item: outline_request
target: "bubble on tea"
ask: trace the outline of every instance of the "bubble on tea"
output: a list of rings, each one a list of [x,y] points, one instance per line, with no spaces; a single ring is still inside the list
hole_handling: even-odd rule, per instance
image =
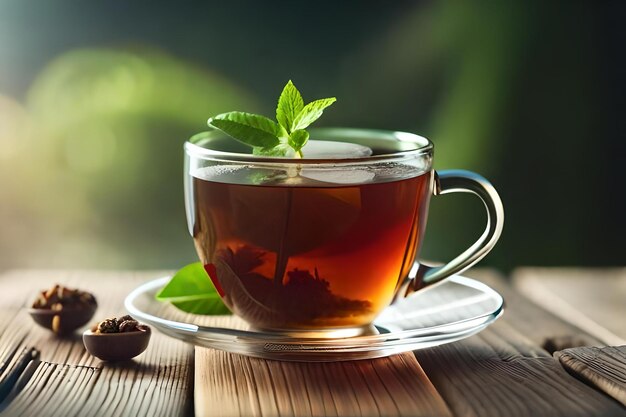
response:
[[[349,159],[366,157],[372,155],[372,149],[362,145],[345,142],[309,140],[302,150],[305,157],[311,159]]]
[[[375,178],[375,172],[361,169],[339,170],[309,169],[303,169],[300,174],[300,176],[306,178],[327,183],[338,184],[344,185],[345,184],[362,184],[370,182]]]
[[[345,142],[325,141],[318,141],[312,140],[307,143],[303,149],[305,158],[314,159],[350,159],[366,157],[372,155],[372,150],[368,147],[357,144]],[[305,168],[300,171],[299,176],[306,179],[335,184],[355,184],[370,182],[375,176],[374,172],[359,169],[341,170],[332,170],[320,168]]]

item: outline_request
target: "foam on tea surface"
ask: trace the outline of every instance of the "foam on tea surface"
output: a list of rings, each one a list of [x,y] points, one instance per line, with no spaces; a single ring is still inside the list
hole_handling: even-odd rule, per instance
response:
[[[347,142],[327,141],[309,140],[302,150],[306,158],[315,159],[346,158],[359,158],[371,156],[373,152],[371,148],[361,145]]]
[[[293,158],[285,158],[280,164],[260,163],[254,165],[238,164],[223,164],[199,168],[192,171],[190,175],[204,180],[230,184],[269,186],[309,187],[334,187],[352,184],[360,184],[385,182],[414,177],[424,172],[426,167],[415,165],[421,162],[413,160],[408,163],[380,163],[365,165],[340,165],[347,160],[366,157],[372,155],[372,150],[368,147],[349,143],[325,141],[309,141],[305,147],[305,154],[308,159],[339,159],[337,166],[301,164],[301,160]]]

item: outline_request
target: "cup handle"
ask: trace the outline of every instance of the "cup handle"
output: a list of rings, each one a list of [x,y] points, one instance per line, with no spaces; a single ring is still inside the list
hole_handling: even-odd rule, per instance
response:
[[[483,202],[487,212],[487,223],[485,231],[473,245],[445,265],[432,267],[421,264],[417,260],[396,293],[396,299],[400,299],[420,289],[438,282],[452,275],[460,273],[471,267],[484,257],[495,245],[502,232],[504,220],[504,209],[500,198],[492,184],[483,177],[473,172],[462,170],[446,170],[435,173],[435,185],[433,195],[442,195],[457,192],[471,193],[479,197]]]

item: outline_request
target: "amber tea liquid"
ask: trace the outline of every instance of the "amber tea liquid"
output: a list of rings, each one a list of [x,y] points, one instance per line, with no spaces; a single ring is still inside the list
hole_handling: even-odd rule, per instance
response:
[[[200,168],[192,178],[189,192],[193,192],[193,237],[200,259],[212,273],[212,279],[231,310],[258,328],[273,329],[313,329],[362,326],[368,324],[391,300],[400,279],[408,274],[420,245],[419,239],[425,227],[433,171],[409,178],[381,182],[372,174],[368,176],[360,172],[352,181],[359,181],[358,175],[366,176],[361,184],[337,184],[314,173],[307,176],[305,171],[297,174],[238,166]]]

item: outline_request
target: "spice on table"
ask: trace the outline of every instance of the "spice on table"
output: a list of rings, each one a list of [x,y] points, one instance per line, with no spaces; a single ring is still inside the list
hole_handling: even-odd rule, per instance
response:
[[[119,328],[116,319],[105,319],[97,325],[95,329],[95,333],[117,333],[119,332]]]
[[[69,288],[62,285],[57,284],[47,290],[44,290],[39,293],[32,305],[29,312],[35,321],[41,326],[51,330],[56,334],[64,334],[69,333],[88,322],[93,316],[97,308],[97,302],[94,296],[90,293],[82,290]]]
[[[50,289],[42,291],[35,301],[33,303],[32,308],[39,309],[51,309],[55,311],[60,311],[65,308],[87,308],[97,304],[95,297],[91,293],[77,289],[71,289],[61,285],[57,284]]]
[[[108,318],[101,321],[88,330],[83,333],[83,341],[86,348],[92,355],[106,361],[113,361],[128,360],[142,353],[146,348],[150,339],[151,331],[149,327],[140,323],[128,315],[117,318]]]
[[[97,334],[100,333],[125,333],[135,331],[145,331],[148,326],[141,324],[128,315],[124,316],[119,318],[112,318],[106,319],[97,324],[91,331]]]

